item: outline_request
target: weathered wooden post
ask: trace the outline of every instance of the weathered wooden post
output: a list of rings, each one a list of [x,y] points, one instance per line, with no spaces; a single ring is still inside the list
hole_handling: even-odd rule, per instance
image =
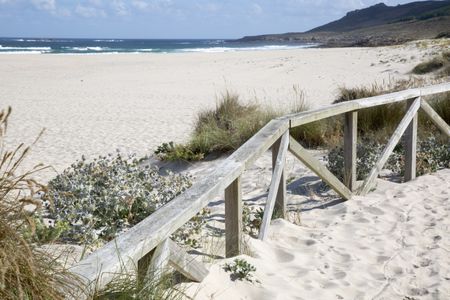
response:
[[[405,173],[404,177],[405,181],[409,181],[416,178],[416,157],[417,137],[418,115],[417,112],[409,124],[406,130],[404,135],[405,157]],[[407,110],[411,107],[416,99],[411,99],[407,101]]]
[[[225,228],[226,236],[225,253],[226,257],[232,257],[241,254],[241,246],[242,224],[242,201],[241,178],[237,177],[225,190]]]
[[[276,216],[281,218],[285,218],[286,212],[286,184],[285,171],[285,167],[283,167],[280,182],[278,186],[276,198],[275,203],[275,208],[274,212]],[[275,169],[278,155],[280,148],[282,138],[280,138],[273,144],[272,148],[272,175],[275,171]]]
[[[357,111],[345,113],[344,130],[344,183],[350,191],[354,191],[356,187],[356,173],[357,143],[357,119],[358,115]]]

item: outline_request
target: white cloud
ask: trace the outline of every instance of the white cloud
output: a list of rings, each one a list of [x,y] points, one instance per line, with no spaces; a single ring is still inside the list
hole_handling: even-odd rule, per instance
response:
[[[210,2],[206,2],[208,3],[203,3],[199,4],[198,2],[197,7],[200,9],[207,12],[212,13],[218,12],[222,7],[222,5],[218,3]]]
[[[75,12],[79,15],[86,18],[97,17],[106,17],[106,13],[104,10],[89,6],[81,5],[77,5],[75,9]]]
[[[91,4],[92,4],[96,6],[101,6],[103,5],[103,1],[101,0],[91,0],[87,1]]]
[[[56,9],[56,4],[55,0],[31,0],[32,4],[37,8],[41,10],[45,10],[47,11],[54,12]]]
[[[256,3],[252,3],[251,6],[251,13],[255,15],[259,15],[263,13],[263,9],[260,5]]]
[[[151,5],[147,2],[142,0],[133,0],[132,3],[133,6],[140,10],[144,10],[148,8]]]
[[[123,0],[113,0],[112,2],[112,6],[117,15],[121,16],[125,16],[129,14],[129,11],[126,4]]]

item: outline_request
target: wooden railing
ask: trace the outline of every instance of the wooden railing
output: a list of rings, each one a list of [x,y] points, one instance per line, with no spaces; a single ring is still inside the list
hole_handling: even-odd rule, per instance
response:
[[[132,228],[90,255],[71,268],[71,271],[98,288],[102,288],[118,274],[135,269],[137,264],[139,274],[146,276],[148,270],[158,268],[167,263],[194,281],[200,281],[209,273],[201,263],[192,260],[186,252],[170,239],[170,235],[198,213],[203,208],[218,194],[224,192],[225,196],[225,220],[226,256],[230,257],[241,254],[242,216],[242,201],[241,174],[269,149],[272,148],[273,168],[272,177],[259,236],[263,240],[267,237],[268,229],[274,209],[278,209],[283,218],[286,208],[286,192],[285,161],[288,150],[314,172],[344,199],[350,199],[354,193],[366,194],[373,186],[374,181],[398,142],[403,135],[406,148],[405,159],[405,181],[415,178],[416,170],[417,113],[420,107],[444,134],[450,138],[450,127],[431,107],[422,97],[450,91],[450,82],[436,85],[367,98],[345,102],[318,109],[285,116],[271,121],[249,140],[210,173],[205,175],[188,190]],[[407,111],[382,153],[380,158],[360,188],[356,191],[356,162],[357,116],[359,110],[403,101],[407,101]],[[345,113],[344,132],[344,184],[339,180],[324,166],[303,148],[288,132],[291,128]]]

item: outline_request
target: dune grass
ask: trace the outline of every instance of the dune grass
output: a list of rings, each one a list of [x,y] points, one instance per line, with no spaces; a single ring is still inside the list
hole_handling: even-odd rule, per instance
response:
[[[18,169],[25,158],[30,149],[22,144],[12,150],[7,150],[3,142],[8,125],[8,119],[11,113],[11,108],[0,111],[0,299],[63,299],[67,296],[74,295],[80,286],[79,281],[59,264],[56,258],[51,257],[48,253],[41,251],[28,239],[25,233],[31,231],[35,228],[30,214],[24,211],[24,204],[38,204],[32,197],[36,192],[43,189],[43,186],[36,182],[30,176],[43,169],[42,165],[38,165],[28,172],[19,172]]]
[[[444,71],[440,73],[440,76],[444,76],[446,73],[448,77],[450,61],[450,51],[445,51],[439,56],[433,57],[433,58],[427,61],[421,63],[415,66],[412,71],[413,74],[422,75],[431,73],[438,70],[443,69]]]
[[[237,95],[229,92],[225,92],[215,108],[202,111],[198,114],[190,140],[185,144],[174,144],[173,142],[165,143],[158,147],[155,153],[158,157],[164,160],[180,160],[193,161],[198,160],[211,153],[225,153],[233,151],[237,149],[255,134],[271,120],[288,113],[300,112],[308,109],[303,100],[303,94],[298,92],[296,102],[288,109],[278,109],[268,106],[263,106],[256,103],[242,103]]]
[[[283,115],[305,111],[309,109],[302,96],[290,109],[278,110],[256,104],[245,104],[241,103],[238,96],[227,92],[215,108],[199,113],[194,127],[194,131],[188,143],[184,144],[164,143],[155,151],[159,158],[166,160],[180,160],[193,161],[203,159],[205,155],[215,152],[226,153],[237,149],[272,119]],[[403,117],[406,110],[406,102],[401,102],[360,110],[358,114],[358,137],[374,139],[378,142],[383,143],[388,139]],[[343,136],[343,116],[341,115],[307,124],[291,129],[291,135],[295,138],[304,146],[310,148],[325,148],[329,149],[339,144]],[[348,88],[344,87],[340,88],[339,93],[334,103],[337,103],[395,92],[424,85],[424,81],[420,79],[412,79],[358,87]],[[447,94],[430,97],[430,103],[447,122],[450,108]],[[420,125],[419,130],[420,136],[429,136],[432,131],[436,131],[436,127],[420,112]]]
[[[235,150],[256,133],[262,127],[278,115],[273,109],[265,108],[256,104],[242,104],[237,95],[227,92],[215,109],[202,111],[198,116],[195,125],[194,133],[188,147],[195,153],[228,152],[226,151]]]

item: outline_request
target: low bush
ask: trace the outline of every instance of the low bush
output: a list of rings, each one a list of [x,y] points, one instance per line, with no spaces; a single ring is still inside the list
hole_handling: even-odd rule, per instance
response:
[[[265,109],[256,104],[242,104],[237,95],[226,93],[223,97],[222,101],[217,105],[215,109],[203,111],[199,115],[196,122],[193,135],[189,143],[189,148],[195,153],[202,153],[207,154],[213,152],[225,152],[235,150],[243,144],[272,119],[277,116],[275,112],[269,109]]]
[[[450,167],[450,142],[443,143],[434,137],[429,137],[418,142],[417,153],[417,175],[421,175],[437,171],[438,169]],[[380,157],[385,145],[379,143],[373,140],[363,140],[357,144],[357,180],[364,180]],[[332,148],[325,158],[329,170],[340,179],[343,180],[344,176],[344,167],[343,146]],[[394,150],[384,168],[389,170],[396,174],[400,175],[404,175],[404,149],[401,142]]]
[[[154,153],[159,159],[167,161],[174,161],[178,160],[189,161],[196,161],[200,160],[204,158],[204,153],[195,153],[187,146],[179,144],[176,144],[172,141],[168,143],[164,143],[157,147]]]
[[[440,57],[436,57],[430,60],[419,64],[413,68],[412,73],[419,75],[421,75],[433,72],[443,67],[446,63],[444,59]]]
[[[231,272],[230,277],[232,281],[237,280],[241,280],[239,281],[245,280],[251,282],[259,282],[258,280],[254,278],[253,272],[257,271],[255,267],[243,259],[236,259],[231,263],[229,263],[225,264],[224,269],[227,272]]]
[[[258,236],[260,227],[262,223],[263,215],[264,217],[264,212],[263,208],[249,205],[244,203],[243,210],[243,231],[251,236],[256,238]]]
[[[125,157],[119,152],[114,155],[102,156],[90,162],[83,158],[75,163],[55,178],[49,182],[46,198],[51,202],[49,209],[41,215],[54,221],[55,223],[62,222],[68,223],[64,231],[59,232],[59,240],[90,245],[106,242],[114,238],[121,232],[126,230],[139,222],[170,201],[191,186],[191,178],[186,175],[170,173],[166,175],[159,174],[157,169],[146,165],[141,165],[134,155]],[[196,241],[192,239],[192,235],[198,233],[199,229],[207,216],[207,212],[202,212],[173,235],[176,241],[196,247]]]

